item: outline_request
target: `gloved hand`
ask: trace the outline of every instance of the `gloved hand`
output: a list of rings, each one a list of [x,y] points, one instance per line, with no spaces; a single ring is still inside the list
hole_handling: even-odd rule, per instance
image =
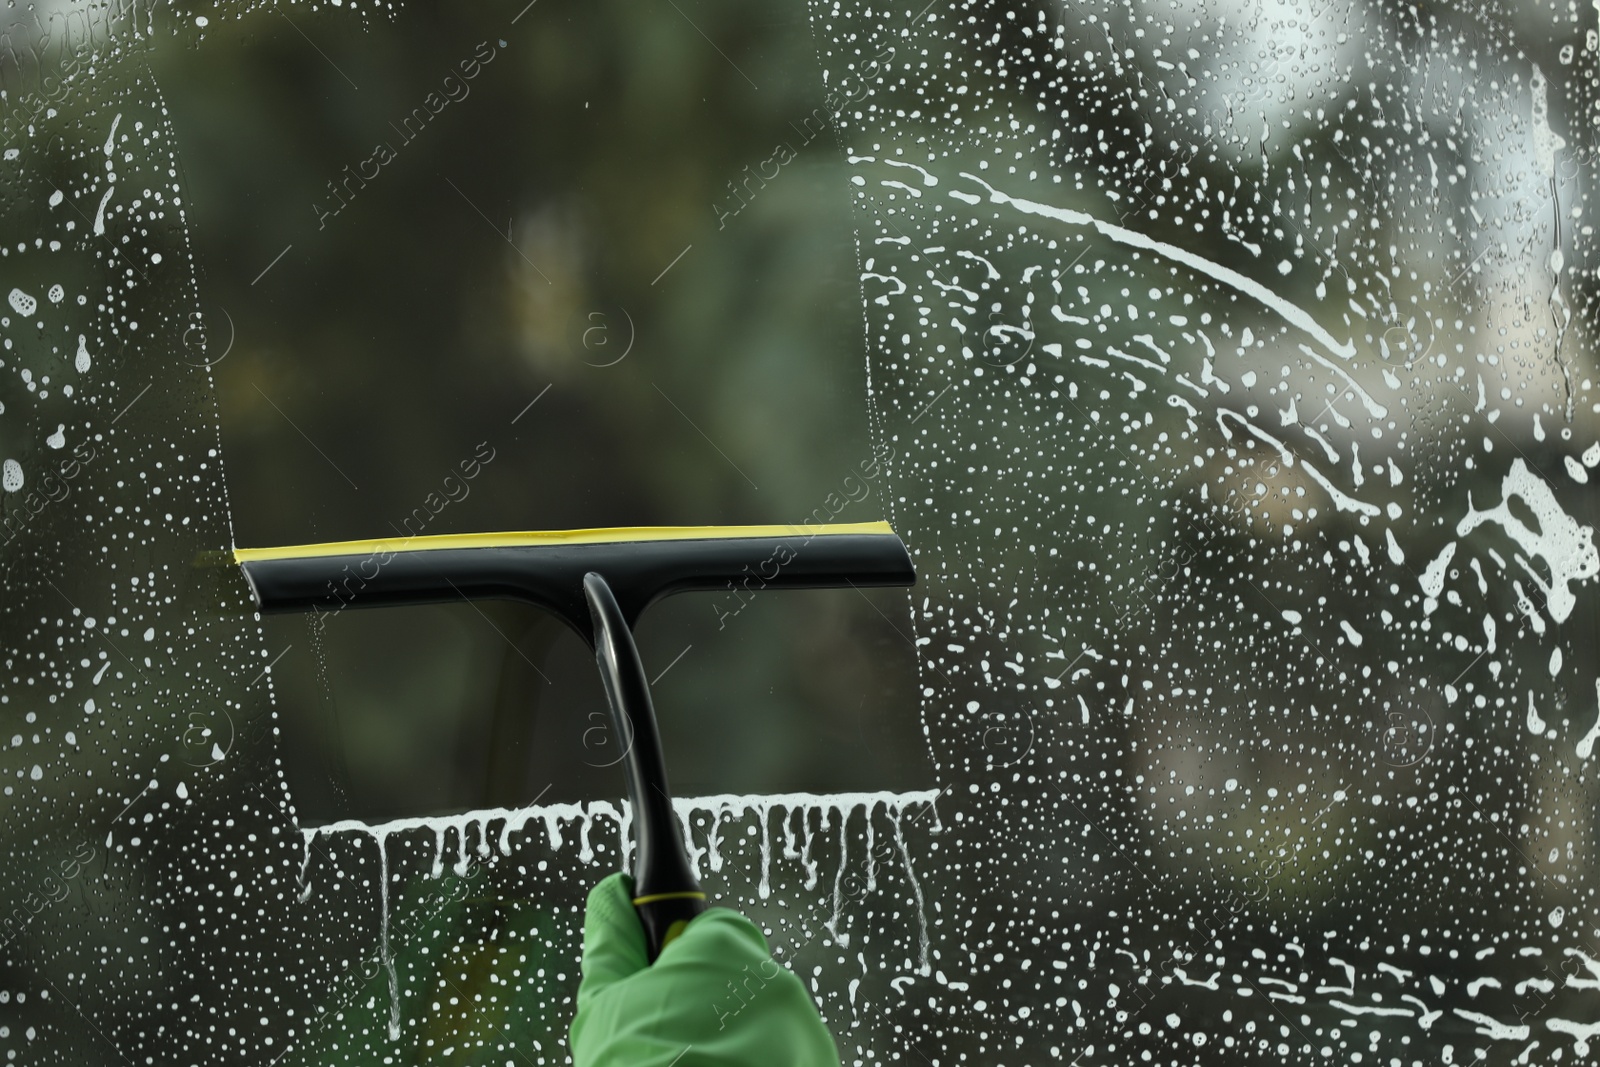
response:
[[[663,951],[654,965],[647,964],[645,935],[632,905],[632,878],[620,872],[603,879],[588,895],[577,1011],[569,1035],[575,1067],[839,1067],[836,1046],[801,979],[772,959],[763,935],[747,918],[728,908],[714,907],[694,918]]]

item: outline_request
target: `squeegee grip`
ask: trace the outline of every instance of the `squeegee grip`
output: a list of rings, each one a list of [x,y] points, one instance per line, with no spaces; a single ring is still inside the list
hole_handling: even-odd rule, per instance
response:
[[[634,905],[646,934],[647,956],[652,963],[689,920],[707,908],[706,896],[693,873],[677,814],[672,806],[662,751],[647,679],[630,630],[607,582],[598,572],[588,572],[583,579],[583,592],[591,615],[595,652],[614,726],[624,746],[623,766],[633,815],[634,857]]]

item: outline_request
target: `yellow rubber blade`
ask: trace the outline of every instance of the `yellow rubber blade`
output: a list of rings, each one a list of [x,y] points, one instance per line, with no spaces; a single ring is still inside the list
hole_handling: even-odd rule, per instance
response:
[[[233,549],[235,564],[255,560],[290,559],[448,549],[488,548],[678,540],[727,539],[763,537],[802,537],[856,534],[894,534],[887,521],[809,526],[773,525],[681,527],[629,527],[568,530],[430,535],[265,548]]]

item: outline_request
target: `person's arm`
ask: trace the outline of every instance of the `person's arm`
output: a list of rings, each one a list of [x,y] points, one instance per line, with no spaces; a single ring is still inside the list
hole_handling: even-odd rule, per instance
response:
[[[570,1031],[570,1048],[577,1067],[839,1067],[838,1051],[801,979],[773,960],[761,932],[743,915],[726,908],[712,908],[693,919],[676,939],[666,945],[654,965],[647,964],[644,932],[632,905],[632,879],[619,872],[601,881],[588,896],[577,1010]]]

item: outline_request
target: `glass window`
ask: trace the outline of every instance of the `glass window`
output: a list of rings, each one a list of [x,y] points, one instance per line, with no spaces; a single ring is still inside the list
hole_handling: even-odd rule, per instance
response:
[[[0,55],[0,529],[3,604],[0,1045],[9,1063],[566,1063],[587,888],[626,862],[628,826],[616,749],[585,643],[534,608],[493,601],[257,618],[232,549],[495,530],[890,520],[917,562],[916,588],[687,593],[650,608],[637,629],[693,858],[714,900],[748,913],[815,997],[847,1063],[1552,1063],[1590,1058],[1600,964],[1589,760],[1600,732],[1594,593],[1600,398],[1592,365],[1591,125],[1600,23],[1590,10],[1473,13],[1321,0],[1163,5],[517,4],[444,10],[357,4],[181,9],[131,2],[10,12]]]

